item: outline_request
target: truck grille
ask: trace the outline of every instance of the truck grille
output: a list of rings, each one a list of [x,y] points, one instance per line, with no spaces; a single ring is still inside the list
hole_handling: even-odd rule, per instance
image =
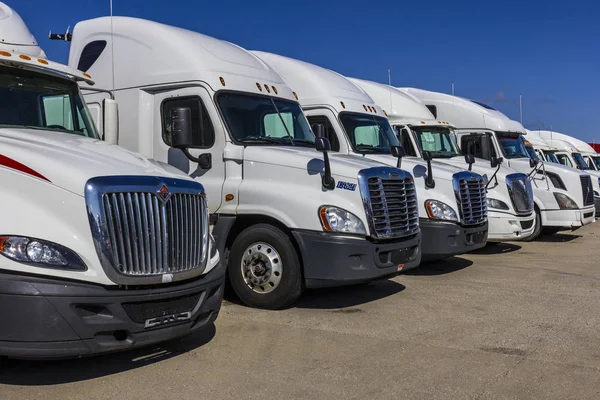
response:
[[[487,207],[486,190],[483,178],[479,175],[471,172],[463,171],[453,175],[453,185],[457,202],[459,206],[459,211],[462,224],[469,225],[481,224],[487,221]]]
[[[173,280],[175,276],[181,277],[199,274],[205,268],[208,249],[208,212],[202,186],[194,182],[153,177],[105,177],[91,179],[86,185],[86,199],[97,250],[107,275],[117,283],[149,283],[145,280],[133,282],[125,278],[160,278],[160,283]],[[118,274],[109,274],[109,270]]]
[[[591,176],[587,175],[580,175],[581,185],[582,186],[583,198],[584,206],[589,206],[594,204],[594,196],[592,183],[591,178]]]
[[[407,172],[386,167],[378,167],[359,171],[359,183],[366,213],[368,218],[372,236],[381,239],[387,239],[412,235],[419,231],[419,223],[417,199],[413,178]]]
[[[511,200],[517,214],[528,215],[532,213],[534,208],[533,189],[530,181],[526,174],[519,173],[507,175],[506,182]]]

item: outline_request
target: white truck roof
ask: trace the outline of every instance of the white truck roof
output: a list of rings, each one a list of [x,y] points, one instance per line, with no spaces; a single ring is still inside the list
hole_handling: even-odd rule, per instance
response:
[[[539,135],[538,131],[534,130],[527,130],[526,128],[526,140],[530,142],[532,146],[536,149],[545,150],[554,150],[554,148],[543,138]]]
[[[299,60],[270,53],[258,51],[250,51],[272,67],[292,90],[297,94],[300,103],[305,109],[311,106],[328,105],[334,107],[336,112],[342,112],[347,111],[365,113],[372,113],[384,116],[383,110],[359,87],[340,74],[331,70]]]
[[[360,87],[380,106],[384,109],[391,122],[399,122],[414,125],[449,125],[449,121],[436,120],[428,108],[418,98],[413,95],[386,84],[353,78],[347,78]]]
[[[33,57],[46,59],[46,55],[40,47],[37,41],[20,16],[11,8],[0,1],[0,51],[6,51],[12,53],[17,53]]]
[[[103,17],[79,22],[74,28],[69,61],[69,66],[76,67],[80,64],[80,58],[87,54],[85,47],[93,42],[105,42],[99,54],[88,70],[102,89],[120,89],[143,86],[163,85],[175,82],[204,81],[214,90],[234,88],[236,90],[254,93],[258,90],[264,94],[270,94],[274,85],[277,96],[295,100],[291,91],[284,84],[276,73],[257,57],[237,45],[192,31],[142,19],[127,17],[113,17],[111,30],[111,17]],[[113,79],[112,52],[114,52],[114,88],[112,87]]]
[[[564,143],[557,142],[560,141],[568,142],[573,150],[569,150],[571,151],[589,154],[589,153],[596,154],[596,151],[587,143],[581,140],[576,138],[569,135],[558,132],[545,130],[535,131],[545,140],[550,144],[560,148],[564,147]]]
[[[526,133],[525,129],[520,123],[509,118],[501,112],[486,104],[472,100],[448,94],[412,88],[401,88],[399,89],[418,97],[425,105],[435,105],[437,109],[437,118],[448,121],[459,129],[487,129],[496,131]]]

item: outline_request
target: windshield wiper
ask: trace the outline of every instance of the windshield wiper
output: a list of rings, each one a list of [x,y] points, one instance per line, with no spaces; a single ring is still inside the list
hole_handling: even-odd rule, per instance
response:
[[[245,143],[243,142],[252,141],[261,141],[271,143],[275,143],[275,144],[279,143],[278,141],[273,138],[266,136],[247,136],[242,139],[238,139],[238,142]]]
[[[308,140],[304,139],[298,139],[294,138],[293,141],[295,143],[307,144],[308,145],[315,146],[315,142],[313,141]]]
[[[388,154],[389,152],[389,150],[387,149],[383,149],[381,148],[368,145],[360,144],[356,144],[358,145],[355,145],[356,150],[363,151],[367,150],[368,151],[374,151],[380,153],[384,153]]]

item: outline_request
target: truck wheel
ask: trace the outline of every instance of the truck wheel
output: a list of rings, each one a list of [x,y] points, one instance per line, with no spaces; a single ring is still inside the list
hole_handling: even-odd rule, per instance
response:
[[[536,205],[535,209],[536,219],[535,217],[534,229],[531,235],[523,240],[525,242],[529,242],[533,241],[538,238],[541,233],[542,229],[541,220],[541,214],[539,210]]]
[[[247,228],[239,234],[232,244],[229,255],[228,274],[233,289],[242,302],[251,307],[270,309],[280,309],[293,303],[299,298],[303,290],[303,282],[300,262],[295,248],[287,235],[274,226],[266,224],[259,224]]]

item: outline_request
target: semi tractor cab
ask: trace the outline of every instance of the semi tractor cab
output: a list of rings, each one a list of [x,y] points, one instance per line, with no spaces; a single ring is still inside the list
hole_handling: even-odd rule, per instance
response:
[[[364,91],[346,78],[333,71],[305,62],[269,53],[253,51],[253,53],[269,65],[297,95],[309,122],[313,125],[320,125],[332,145],[332,151],[342,155],[357,155],[366,159],[372,159],[393,166],[401,163],[401,167],[411,172],[415,180],[417,197],[411,204],[412,212],[419,215],[422,234],[422,260],[439,260],[480,248],[486,245],[488,227],[485,185],[482,176],[473,172],[465,171],[433,161],[426,162],[414,156],[398,158],[392,154],[399,145],[396,137],[383,112]]]
[[[97,86],[112,93],[121,108],[119,145],[179,168],[205,184],[215,238],[227,264],[229,280],[236,294],[248,306],[277,309],[293,304],[305,288],[326,287],[373,281],[394,275],[421,263],[419,219],[406,209],[407,201],[415,196],[413,177],[406,171],[359,157],[340,157],[330,153],[330,144],[326,138],[315,138],[294,94],[264,62],[238,46],[194,32],[142,19],[115,17],[94,19],[78,23],[73,30],[69,64],[84,69],[96,78]],[[83,84],[87,102],[101,114],[103,94],[92,92]],[[175,121],[180,121],[182,129],[174,129]]]
[[[497,164],[492,168],[489,161],[477,160],[473,163],[460,153],[450,124],[446,121],[434,120],[430,111],[416,98],[388,85],[349,78],[358,85],[378,104],[384,109],[390,122],[396,131],[407,154],[416,158],[431,158],[447,165],[451,165],[464,171],[470,171],[480,174],[486,180],[488,217],[488,241],[495,242],[510,240],[524,240],[533,232],[534,222],[532,188],[525,175]]]
[[[0,180],[3,186],[3,212],[0,235],[0,356],[40,359],[84,356],[133,348],[168,340],[205,328],[217,318],[222,301],[225,271],[219,265],[219,254],[208,228],[208,210],[202,185],[183,174],[169,172],[157,163],[119,147],[110,145],[101,140],[80,92],[78,81],[92,87],[95,83],[90,75],[46,59],[38,46],[31,46],[32,36],[14,11],[0,2],[0,37],[10,39],[11,45],[0,44]],[[105,119],[115,121],[117,109],[107,101]],[[4,36],[6,27],[13,34],[12,26],[24,34],[20,37]],[[116,126],[107,123],[104,134]]]
[[[524,135],[522,139],[526,149],[531,158],[536,158],[541,161],[544,161],[554,163],[559,163],[559,162],[555,155],[556,148],[553,147],[545,140],[538,134],[538,131],[531,131],[526,129],[526,139]]]
[[[408,90],[428,106],[436,108],[438,118],[449,120],[458,128],[457,132],[461,149],[483,159],[490,159],[494,157],[503,157],[509,167],[532,176],[533,181],[535,209],[537,220],[533,238],[537,237],[544,227],[548,234],[566,229],[576,229],[595,221],[595,212],[592,176],[575,169],[551,163],[537,163],[529,157],[520,136],[526,133],[522,125],[489,106],[482,103],[446,94],[414,89]]]

